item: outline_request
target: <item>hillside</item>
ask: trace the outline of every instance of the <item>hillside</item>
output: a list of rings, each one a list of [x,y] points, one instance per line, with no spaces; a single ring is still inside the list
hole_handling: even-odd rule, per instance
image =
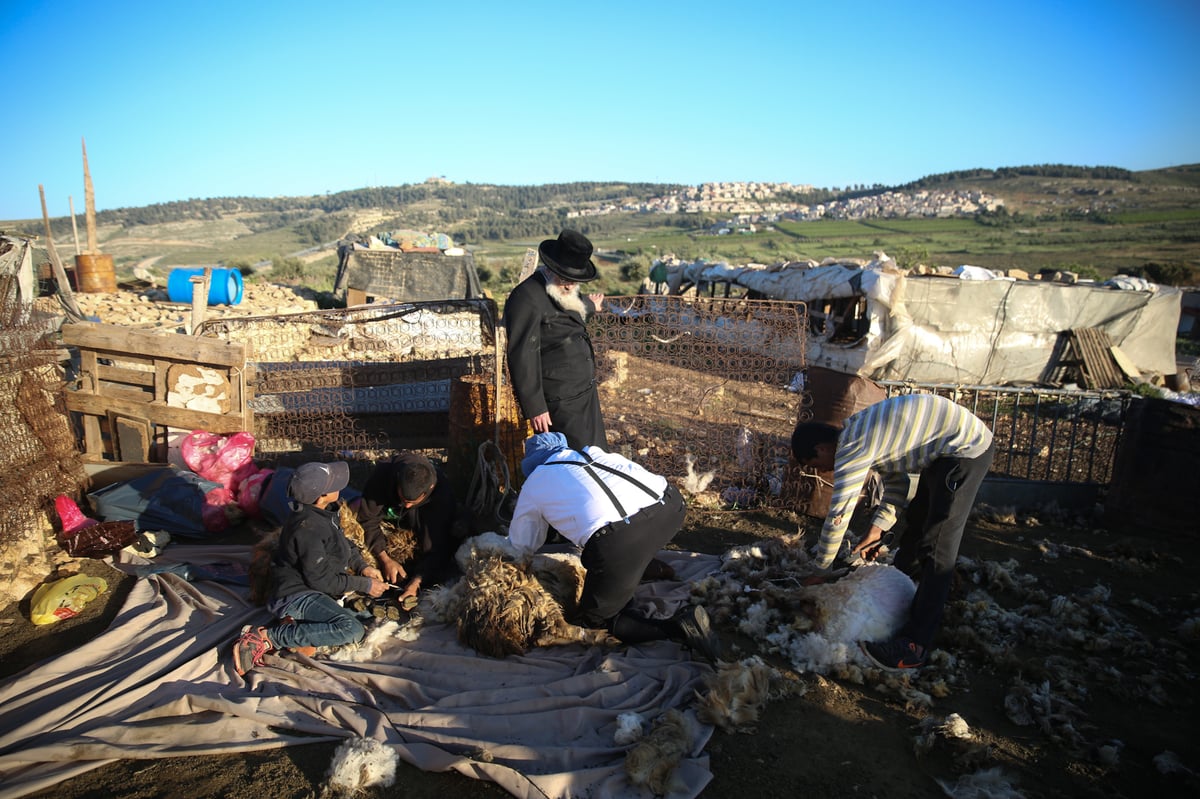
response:
[[[611,294],[632,292],[656,256],[670,252],[682,258],[768,263],[809,258],[864,257],[883,249],[901,262],[951,266],[967,263],[999,269],[1067,269],[1098,277],[1163,264],[1200,272],[1200,164],[1140,172],[1120,169],[1047,165],[961,171],[929,176],[902,186],[797,190],[784,184],[748,184],[766,188],[735,202],[689,203],[699,212],[683,213],[675,199],[698,188],[649,183],[579,183],[536,186],[497,186],[440,182],[353,190],[312,197],[194,199],[143,207],[108,210],[97,213],[99,250],[113,255],[119,278],[128,278],[134,266],[151,267],[164,276],[173,266],[218,263],[243,267],[274,262],[276,276],[322,289],[331,285],[337,240],[405,228],[445,232],[475,253],[485,285],[496,293],[507,291],[524,250],[568,225],[586,232],[604,253],[602,289]],[[890,193],[902,197],[935,194],[983,194],[1000,202],[996,212],[950,217],[881,214],[871,218],[821,211]],[[71,219],[52,219],[56,248],[65,258],[76,251]],[[43,228],[41,220],[0,222],[0,230],[37,236]],[[807,208],[816,221],[800,221],[779,209]],[[742,230],[732,235],[712,235],[726,223]]]

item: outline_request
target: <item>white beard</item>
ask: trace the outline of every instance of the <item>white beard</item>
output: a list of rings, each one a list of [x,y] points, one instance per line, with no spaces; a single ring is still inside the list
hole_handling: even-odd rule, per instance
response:
[[[562,285],[556,282],[551,274],[547,274],[546,291],[553,303],[565,311],[576,313],[582,321],[586,322],[587,310],[579,291],[579,284],[572,284],[569,289],[565,289]]]

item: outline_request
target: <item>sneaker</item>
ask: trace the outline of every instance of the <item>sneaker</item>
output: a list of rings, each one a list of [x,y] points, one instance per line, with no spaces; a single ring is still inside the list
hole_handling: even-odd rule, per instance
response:
[[[261,663],[264,656],[273,649],[266,634],[266,629],[262,627],[256,629],[249,625],[244,627],[234,647],[233,658],[235,669],[239,675],[243,676]]]
[[[671,617],[682,637],[684,646],[706,658],[711,663],[716,663],[720,656],[721,645],[719,639],[712,630],[708,614],[701,605],[687,605]]]
[[[923,647],[906,638],[900,637],[878,642],[859,642],[860,648],[870,661],[880,668],[889,671],[900,671],[920,668],[926,663],[926,653]]]

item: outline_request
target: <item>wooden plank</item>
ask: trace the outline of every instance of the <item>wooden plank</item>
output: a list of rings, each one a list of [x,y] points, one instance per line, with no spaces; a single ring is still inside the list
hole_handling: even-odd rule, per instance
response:
[[[84,416],[82,420],[84,431],[84,440],[85,452],[89,455],[102,456],[104,449],[103,437],[100,429],[99,420],[94,414],[89,416]]]
[[[162,425],[191,430],[200,429],[219,434],[238,432],[246,430],[245,419],[240,413],[217,414],[167,406],[159,403],[142,403],[109,397],[72,392],[66,392],[65,397],[68,410],[98,417],[106,417],[110,411],[137,418],[145,418],[155,425]]]
[[[1111,352],[1112,346],[1107,334],[1099,328],[1085,328],[1071,331],[1075,346],[1081,357],[1083,368],[1085,387],[1091,389],[1116,389],[1124,386],[1125,380],[1118,371]]]
[[[1127,378],[1135,382],[1142,382],[1143,378],[1136,366],[1128,356],[1124,354],[1120,347],[1113,345],[1109,351],[1117,365]]]
[[[122,383],[147,387],[153,387],[155,383],[155,371],[149,371],[123,368],[115,365],[97,364],[95,373],[101,382]]]
[[[241,367],[246,362],[246,346],[242,343],[178,334],[161,334],[89,322],[63,325],[62,329],[63,341],[67,345],[120,355],[132,353],[179,362]]]
[[[155,396],[150,392],[138,387],[116,383],[101,383],[99,389],[92,395],[100,397],[123,401],[131,403],[147,404],[155,401]]]
[[[81,389],[92,392],[96,391],[99,383],[98,372],[98,360],[94,351],[83,350],[80,354]]]
[[[110,435],[113,445],[113,455],[116,460],[144,462],[148,461],[153,426],[148,419],[130,417],[110,412],[108,416]]]

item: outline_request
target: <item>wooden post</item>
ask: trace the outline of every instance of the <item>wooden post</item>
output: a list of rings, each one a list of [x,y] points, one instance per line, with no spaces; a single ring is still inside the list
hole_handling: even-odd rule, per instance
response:
[[[207,306],[212,273],[212,267],[205,267],[202,275],[188,278],[192,284],[191,315],[189,330],[189,334],[195,335],[204,320]]]
[[[88,253],[97,253],[98,240],[95,215],[94,189],[88,164],[85,140],[81,139],[82,143],[85,187],[85,215],[88,244]]]
[[[73,292],[67,276],[54,246],[49,218],[46,204],[43,185],[39,184],[39,193],[44,224],[46,233],[47,249],[58,286],[58,292],[67,311],[78,320],[82,320],[84,317],[75,300]]]
[[[77,256],[81,254],[78,235],[75,210],[73,204],[73,197],[69,195],[68,199],[71,217],[75,254]]]

